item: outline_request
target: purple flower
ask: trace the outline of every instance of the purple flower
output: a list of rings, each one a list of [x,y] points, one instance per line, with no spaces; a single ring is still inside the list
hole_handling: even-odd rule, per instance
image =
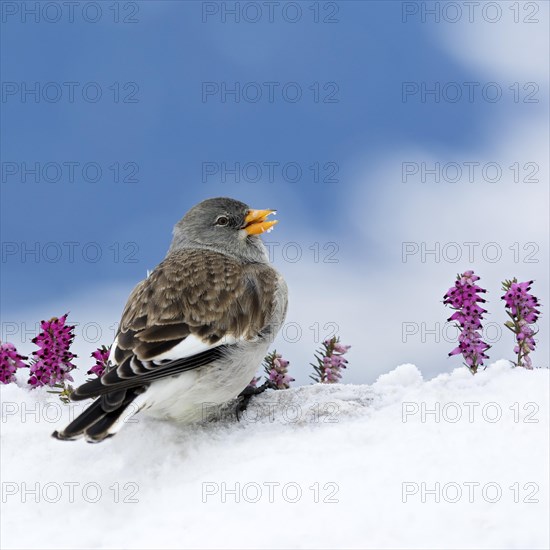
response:
[[[273,389],[288,389],[290,385],[295,379],[288,374],[288,369],[289,361],[283,359],[281,354],[279,354],[275,351],[267,355],[264,361],[264,370],[267,376],[268,381]]]
[[[95,351],[91,353],[91,357],[96,359],[96,363],[86,374],[94,374],[98,377],[101,377],[104,373],[108,365],[108,360],[110,352],[110,349],[105,346],[102,346]]]
[[[341,369],[346,368],[348,360],[342,356],[349,350],[351,346],[341,344],[338,337],[334,337],[323,342],[322,347],[315,355],[317,361],[317,365],[311,364],[317,374],[309,376],[317,383],[338,383],[342,377]]]
[[[513,348],[517,356],[515,366],[532,369],[532,362],[529,353],[535,349],[536,343],[534,339],[536,332],[531,325],[537,321],[540,314],[540,305],[538,299],[529,293],[533,281],[518,283],[516,277],[512,280],[504,280],[502,289],[506,292],[501,298],[505,301],[506,312],[511,319],[504,324],[516,335],[516,341],[517,345]]]
[[[247,387],[252,388],[257,388],[257,385],[260,379],[260,377],[253,377],[253,378],[250,382]]]
[[[335,342],[334,345],[334,351],[341,354],[345,354],[351,347],[350,345],[345,345],[338,343],[340,342]],[[324,341],[327,342],[331,342],[329,341]]]
[[[17,351],[14,345],[10,343],[0,343],[0,383],[4,384],[8,384],[15,381],[15,374],[16,370],[27,366],[22,360],[28,358],[21,355]]]
[[[66,325],[67,313],[59,318],[54,317],[48,321],[41,321],[42,332],[31,341],[40,348],[32,353],[33,359],[30,368],[31,375],[28,382],[33,388],[46,385],[53,387],[63,383],[67,380],[73,380],[69,372],[77,367],[71,361],[77,356],[68,350],[74,339],[74,326]]]
[[[444,304],[456,310],[448,319],[448,321],[455,321],[460,333],[458,340],[458,346],[450,352],[448,356],[462,354],[466,365],[472,373],[476,373],[479,366],[483,364],[483,360],[488,358],[485,352],[491,347],[483,341],[481,334],[483,314],[488,312],[478,304],[487,301],[479,295],[487,291],[474,283],[480,279],[471,269],[461,274],[457,275],[455,285],[448,290],[444,297]]]

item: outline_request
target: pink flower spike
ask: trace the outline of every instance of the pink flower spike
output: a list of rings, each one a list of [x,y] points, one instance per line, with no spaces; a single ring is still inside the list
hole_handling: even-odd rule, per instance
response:
[[[310,364],[314,368],[315,374],[310,376],[316,383],[338,383],[342,376],[341,369],[346,368],[348,361],[342,356],[349,350],[351,346],[340,343],[337,336],[324,341],[321,349],[316,356],[317,364]]]
[[[47,385],[52,387],[63,383],[67,380],[72,381],[69,372],[77,367],[71,361],[77,356],[68,350],[74,339],[74,326],[66,325],[67,313],[59,318],[54,317],[48,321],[41,321],[42,332],[31,341],[40,348],[32,353],[33,357],[30,367],[30,377],[28,381],[32,388]]]
[[[535,350],[536,343],[534,339],[535,331],[532,326],[537,321],[540,314],[538,298],[530,294],[529,291],[534,281],[530,280],[522,283],[518,283],[516,278],[509,280],[504,280],[502,288],[506,293],[501,297],[505,302],[505,307],[511,320],[504,324],[515,334],[516,340],[516,345],[513,352],[518,356],[513,365],[523,368],[532,369],[532,361],[530,357],[530,352]]]
[[[0,343],[0,383],[4,384],[8,384],[15,381],[15,376],[16,370],[27,366],[23,361],[26,357],[20,355],[13,344],[9,343]]]
[[[275,351],[267,355],[264,361],[264,371],[267,376],[271,386],[274,389],[288,389],[290,386],[290,382],[294,381],[294,379],[288,375],[288,369],[289,361],[282,358],[282,356]]]
[[[484,353],[490,346],[482,341],[481,332],[483,315],[488,312],[477,304],[487,302],[479,294],[487,291],[474,283],[480,279],[471,269],[462,274],[458,274],[455,282],[455,286],[450,288],[444,296],[444,304],[456,310],[447,320],[455,322],[460,331],[459,340],[459,346],[450,351],[449,356],[462,354],[466,365],[472,373],[476,373],[478,368],[488,356]]]
[[[87,371],[87,374],[94,374],[98,377],[101,377],[104,373],[108,366],[108,360],[110,352],[110,348],[105,347],[107,346],[103,346],[92,352],[91,357],[95,359],[96,361],[95,365],[91,367],[91,369]]]

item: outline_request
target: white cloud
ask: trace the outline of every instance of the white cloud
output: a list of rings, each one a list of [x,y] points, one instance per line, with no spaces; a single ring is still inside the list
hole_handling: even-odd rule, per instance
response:
[[[363,303],[377,314],[365,336],[370,351],[364,353],[379,365],[384,357],[415,361],[424,372],[434,373],[438,363],[436,358],[453,348],[452,331],[447,333],[449,341],[435,342],[436,338],[446,338],[446,333],[430,333],[450,312],[441,305],[442,294],[452,285],[456,272],[472,268],[482,277],[481,284],[489,289],[490,325],[494,346],[490,353],[492,358],[511,357],[513,338],[508,332],[498,337],[498,327],[506,319],[500,299],[500,281],[515,276],[522,280],[537,279],[532,291],[543,300],[543,314],[540,320],[540,341],[533,359],[538,366],[548,366],[549,345],[547,336],[550,332],[547,308],[549,302],[549,211],[548,124],[545,94],[540,93],[541,103],[529,117],[513,103],[494,126],[482,129],[488,146],[442,153],[414,146],[389,153],[374,166],[364,170],[355,188],[360,191],[353,199],[356,227],[370,247],[363,252],[368,262],[376,263],[376,270],[365,279]],[[440,42],[466,65],[477,68],[489,80],[496,75],[512,82],[523,77],[532,78],[546,87],[548,76],[548,47],[538,47],[538,43],[547,43],[546,16],[542,14],[539,25],[488,24],[435,25]],[[399,336],[403,323],[418,323],[418,333],[407,336],[405,344]],[[418,162],[419,172],[403,181],[403,162]],[[437,184],[429,173],[421,180],[422,162],[429,171],[439,165],[441,180]],[[447,163],[458,163],[462,170],[462,179],[453,184],[456,170],[451,164],[446,179],[444,171]],[[467,163],[477,162],[474,179],[470,183]],[[422,248],[432,250],[439,245],[440,255],[428,254],[422,259]],[[503,171],[499,181],[490,182],[497,166]],[[413,254],[402,258],[403,243],[408,243]],[[531,173],[537,183],[522,182]],[[536,3],[547,14],[548,4]],[[514,182],[514,169],[518,171],[520,182]],[[368,259],[384,255],[385,262]],[[404,330],[414,331],[414,325],[410,324]],[[456,364],[457,357],[448,361]],[[468,257],[472,249],[473,261]]]
[[[439,43],[454,57],[468,67],[476,69],[483,78],[508,78],[528,80],[532,79],[547,87],[549,66],[548,60],[549,44],[548,23],[550,12],[550,5],[546,2],[490,2],[500,6],[500,18],[492,24],[489,20],[498,18],[498,13],[494,8],[483,14],[483,3],[477,3],[477,8],[473,14],[473,23],[469,22],[465,13],[458,23],[447,23],[443,21],[437,25],[432,25]]]

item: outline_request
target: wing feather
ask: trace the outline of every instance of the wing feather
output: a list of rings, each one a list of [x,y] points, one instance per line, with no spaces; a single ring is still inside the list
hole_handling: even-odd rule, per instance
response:
[[[278,273],[267,264],[243,264],[226,255],[207,250],[190,249],[171,253],[148,277],[137,285],[128,299],[110,355],[111,366],[101,378],[86,383],[75,390],[72,397],[75,401],[103,394],[107,411],[123,400],[127,389],[145,387],[155,380],[209,364],[222,357],[229,347],[241,341],[257,338],[270,322],[278,280]]]

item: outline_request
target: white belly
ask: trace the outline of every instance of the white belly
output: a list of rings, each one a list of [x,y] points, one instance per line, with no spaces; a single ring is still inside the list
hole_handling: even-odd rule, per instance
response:
[[[158,418],[188,423],[206,420],[214,413],[217,406],[234,398],[249,384],[259,368],[268,348],[269,342],[245,343],[233,352],[230,357],[209,365],[152,383],[148,390],[137,398],[135,402],[139,409],[145,414]]]

